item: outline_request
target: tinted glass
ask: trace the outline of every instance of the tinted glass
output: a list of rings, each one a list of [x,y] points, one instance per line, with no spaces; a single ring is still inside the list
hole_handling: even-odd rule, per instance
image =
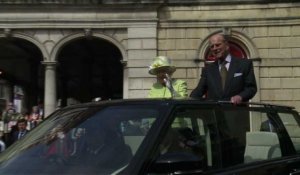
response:
[[[224,109],[224,120],[219,124],[223,124],[220,132],[222,147],[222,161],[224,167],[228,167],[240,164],[245,164],[259,161],[268,160],[276,158],[282,157],[282,153],[279,139],[277,131],[277,126],[274,121],[272,114],[266,112],[262,110],[253,110],[245,108],[237,108]],[[221,116],[218,118],[222,118]]]
[[[203,161],[202,169],[207,169],[212,168],[214,159],[214,154],[218,154],[214,148],[216,147],[213,145],[217,143],[213,140],[216,129],[215,117],[213,109],[200,109],[198,105],[198,107],[187,107],[180,107],[176,109],[173,115],[173,120],[170,124],[165,136],[163,137],[159,146],[158,155],[163,156],[167,154],[178,153],[186,153],[191,154],[199,158]]]
[[[279,116],[283,122],[288,133],[292,141],[296,151],[298,152],[296,153],[300,153],[300,128],[299,123],[300,125],[300,118],[296,118],[300,116],[296,116],[290,113],[279,113]]]
[[[0,155],[0,174],[81,174],[109,174],[120,171],[125,168],[138,151],[140,145],[151,128],[152,124],[159,115],[159,111],[152,106],[131,106],[119,106],[107,107],[101,110],[83,108],[70,110],[58,113],[39,125],[34,131],[30,133],[16,144],[12,146]]]

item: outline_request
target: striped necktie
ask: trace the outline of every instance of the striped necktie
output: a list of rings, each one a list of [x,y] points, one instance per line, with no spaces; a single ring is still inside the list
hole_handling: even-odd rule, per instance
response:
[[[227,69],[225,65],[226,65],[227,61],[224,60],[221,64],[220,74],[221,78],[223,91],[224,89],[227,75],[228,72]]]

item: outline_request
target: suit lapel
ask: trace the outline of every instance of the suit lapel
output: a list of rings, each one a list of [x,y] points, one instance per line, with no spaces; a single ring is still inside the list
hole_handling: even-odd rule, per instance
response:
[[[219,68],[218,62],[216,62],[218,61],[214,62],[211,68],[211,75],[213,76],[214,84],[216,85],[215,89],[216,87],[217,92],[219,95],[223,94],[221,79]]]

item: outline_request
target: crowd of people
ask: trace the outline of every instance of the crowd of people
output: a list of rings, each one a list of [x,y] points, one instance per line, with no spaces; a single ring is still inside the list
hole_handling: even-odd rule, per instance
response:
[[[43,119],[43,111],[42,107],[38,106],[33,106],[30,112],[26,112],[22,113],[17,112],[15,105],[11,102],[10,102],[2,113],[0,120],[1,125],[0,130],[1,135],[0,142],[0,151],[4,150],[9,146],[16,141],[20,139],[24,136],[32,129],[38,125]]]

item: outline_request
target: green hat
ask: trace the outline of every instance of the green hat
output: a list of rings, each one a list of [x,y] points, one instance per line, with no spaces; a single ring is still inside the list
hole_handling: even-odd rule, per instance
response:
[[[168,58],[164,56],[159,56],[155,57],[153,62],[149,67],[149,74],[155,75],[159,72],[157,71],[163,70],[168,71],[166,72],[172,73],[176,71],[176,67],[171,65],[171,60]]]

